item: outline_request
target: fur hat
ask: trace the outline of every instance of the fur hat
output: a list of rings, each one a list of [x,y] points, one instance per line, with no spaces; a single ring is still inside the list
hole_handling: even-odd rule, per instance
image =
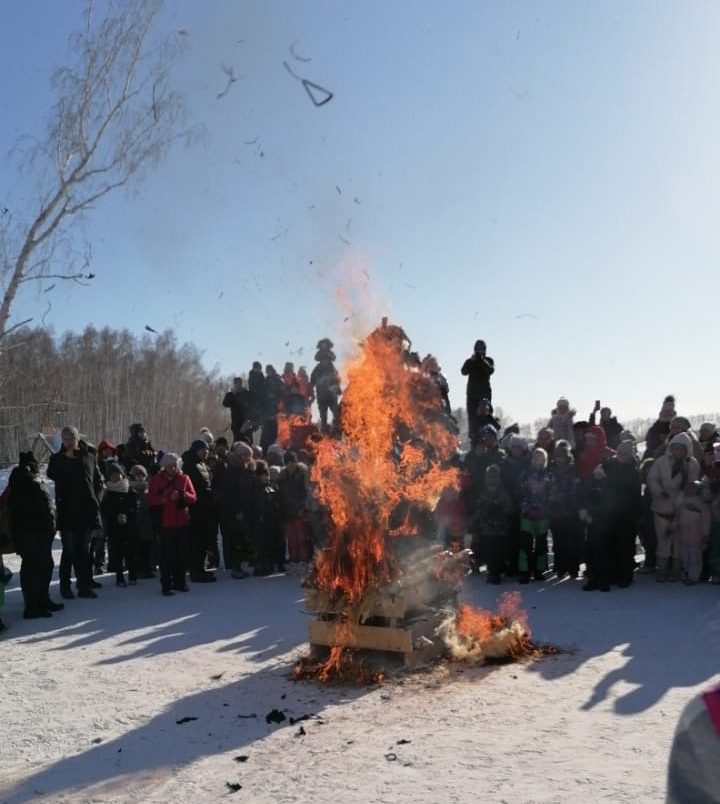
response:
[[[179,455],[175,453],[171,452],[165,452],[160,460],[160,469],[166,469],[173,466],[182,467],[182,461]]]

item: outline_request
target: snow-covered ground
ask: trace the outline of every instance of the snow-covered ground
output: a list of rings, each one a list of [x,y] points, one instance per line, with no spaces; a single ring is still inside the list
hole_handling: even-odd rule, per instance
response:
[[[641,576],[629,590],[584,594],[578,581],[545,582],[522,591],[537,639],[576,647],[575,652],[530,664],[438,670],[372,688],[338,689],[290,680],[291,662],[305,647],[308,620],[297,579],[283,576],[235,581],[223,575],[217,585],[195,585],[188,594],[163,599],[157,580],[117,589],[107,575],[98,600],[73,600],[50,620],[23,621],[17,574],[10,584],[2,617],[11,627],[1,639],[2,734],[0,756],[0,802],[205,802],[230,797],[253,802],[603,802],[657,802],[663,799],[668,752],[677,716],[691,695],[720,677],[720,589],[662,584]],[[479,578],[467,579],[466,598],[491,607],[498,593]],[[280,724],[266,724],[265,716],[276,707],[289,718]],[[290,725],[289,719],[308,714],[314,718]],[[232,793],[225,783],[241,783],[241,790]]]

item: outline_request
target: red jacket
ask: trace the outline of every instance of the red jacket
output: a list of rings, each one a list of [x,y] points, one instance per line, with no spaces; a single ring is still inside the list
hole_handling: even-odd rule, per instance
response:
[[[162,507],[161,528],[180,528],[189,525],[189,515],[188,506],[196,504],[197,494],[189,477],[182,472],[171,479],[162,471],[154,475],[151,479],[148,494],[148,505]],[[171,499],[171,495],[176,491],[181,492],[183,504],[177,504],[181,501]]]

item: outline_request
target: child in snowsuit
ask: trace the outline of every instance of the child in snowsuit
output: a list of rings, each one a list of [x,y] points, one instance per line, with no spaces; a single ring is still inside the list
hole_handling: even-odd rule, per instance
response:
[[[496,465],[489,465],[486,470],[484,489],[477,498],[473,519],[473,552],[477,555],[484,556],[487,566],[487,583],[498,585],[501,581],[501,576],[504,571],[508,536],[512,522],[513,512],[513,502],[503,486],[500,467]]]
[[[679,557],[682,569],[683,580],[687,584],[696,584],[700,578],[703,560],[703,552],[709,540],[711,528],[711,518],[710,507],[703,497],[704,488],[701,480],[688,483],[682,496],[679,501],[678,516],[679,544]]]
[[[568,440],[557,441],[549,474],[549,483],[550,529],[552,536],[554,559],[554,570],[558,578],[562,578],[567,574],[576,579],[579,569],[582,545],[583,529],[578,515],[581,507],[582,493],[580,478],[575,467],[572,449]]]
[[[154,572],[157,562],[156,536],[148,503],[148,494],[149,486],[147,478],[147,470],[142,465],[138,464],[131,468],[128,474],[129,488],[137,496],[138,508],[136,513],[137,531],[137,578],[151,579],[155,577]]]
[[[681,570],[679,559],[679,534],[677,518],[682,493],[687,484],[699,479],[700,469],[697,461],[692,454],[692,443],[690,437],[682,431],[673,437],[666,453],[656,459],[648,476],[648,483],[652,496],[652,506],[655,517],[655,528],[657,536],[657,561],[656,580],[661,582],[667,580],[679,580]]]
[[[278,484],[281,506],[284,531],[287,542],[289,567],[287,573],[304,575],[311,558],[312,546],[306,512],[306,504],[308,493],[306,466],[298,461],[296,453],[288,452],[285,456],[285,467],[280,476]]]
[[[137,583],[137,551],[138,537],[137,516],[139,502],[135,492],[130,489],[129,481],[118,463],[107,467],[106,491],[101,504],[101,509],[106,526],[109,543],[110,569],[116,573],[116,586],[126,587],[124,567],[128,569],[128,580],[131,586]]]
[[[553,430],[556,441],[560,440],[564,440],[570,443],[571,447],[575,446],[574,435],[574,416],[576,411],[570,408],[569,402],[566,398],[562,397],[557,402],[556,407],[551,413],[551,417],[548,423],[547,427]]]
[[[547,568],[547,535],[549,527],[549,480],[547,466],[548,456],[543,448],[535,448],[532,453],[530,469],[520,478],[521,504],[521,521],[520,544],[518,559],[519,583],[528,584],[531,573],[535,580],[543,580],[544,573]]]
[[[256,497],[255,507],[256,515],[254,535],[255,545],[255,555],[254,576],[268,576],[274,570],[283,571],[285,558],[285,538],[282,527],[280,499],[276,487],[271,484],[270,479],[269,469],[265,461],[259,460],[256,464],[256,474],[259,482],[255,486],[254,490]]]

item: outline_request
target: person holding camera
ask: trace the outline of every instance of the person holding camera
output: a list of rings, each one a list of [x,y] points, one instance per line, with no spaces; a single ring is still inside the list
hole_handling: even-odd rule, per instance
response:
[[[471,441],[479,429],[477,409],[480,401],[486,398],[491,404],[492,400],[492,391],[490,383],[490,378],[495,371],[494,360],[486,355],[486,343],[482,340],[476,340],[473,353],[464,363],[461,369],[461,374],[468,377],[466,393],[469,434]],[[492,406],[489,411],[492,415]]]
[[[245,426],[250,414],[251,401],[249,391],[245,389],[242,377],[235,377],[233,381],[233,386],[231,390],[227,391],[223,399],[222,405],[230,409],[231,419],[231,428],[233,435],[233,441],[246,440],[248,430]]]
[[[172,596],[175,591],[185,592],[190,590],[185,582],[186,560],[189,544],[189,507],[197,503],[197,495],[188,475],[183,473],[181,459],[177,454],[169,452],[163,455],[160,462],[160,471],[152,477],[148,494],[148,502],[150,506],[160,508],[159,559],[161,582],[161,591],[164,596]]]

